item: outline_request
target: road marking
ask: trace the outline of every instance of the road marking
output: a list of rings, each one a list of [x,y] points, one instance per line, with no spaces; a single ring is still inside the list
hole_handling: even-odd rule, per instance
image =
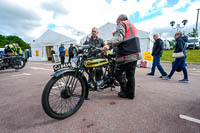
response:
[[[32,74],[27,73],[20,73],[22,74],[12,75],[13,76],[28,76]]]
[[[56,64],[54,64],[43,64],[41,65],[52,66]]]
[[[39,63],[35,63],[33,64],[41,65],[52,66],[56,64],[59,64],[57,63],[47,64]]]
[[[43,70],[50,71],[54,71],[51,69],[49,69],[37,67],[30,67],[31,69],[38,70]]]
[[[182,120],[183,119],[193,122],[200,124],[200,120],[195,118],[190,117],[185,115],[180,114],[179,116]]]

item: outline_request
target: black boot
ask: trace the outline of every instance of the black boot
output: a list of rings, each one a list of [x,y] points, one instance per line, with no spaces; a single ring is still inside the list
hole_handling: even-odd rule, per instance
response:
[[[119,97],[123,98],[127,98],[125,91],[125,87],[126,89],[125,85],[121,85],[120,92],[118,94]]]
[[[126,93],[121,91],[121,92],[118,93],[118,96],[122,98],[128,98],[126,94]]]

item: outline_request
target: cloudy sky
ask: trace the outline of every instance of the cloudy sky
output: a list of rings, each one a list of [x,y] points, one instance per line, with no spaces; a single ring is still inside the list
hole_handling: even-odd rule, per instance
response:
[[[187,19],[188,23],[184,29],[186,33],[191,32],[193,27],[195,27],[197,15],[197,9],[200,8],[200,0],[58,0],[37,0],[0,0],[0,34],[7,35],[17,35],[23,38],[25,41],[30,42],[34,39],[38,38],[42,34],[48,29],[50,29],[68,36],[75,37],[77,34],[82,35],[91,33],[91,27],[99,27],[104,24],[108,22],[116,23],[116,18],[121,14],[126,14],[129,18],[135,25],[138,29],[146,31],[153,33],[161,33],[162,37],[171,37],[175,31],[171,29],[169,23],[173,20],[177,23],[181,24],[182,20]],[[199,21],[199,28],[200,26],[200,19]]]

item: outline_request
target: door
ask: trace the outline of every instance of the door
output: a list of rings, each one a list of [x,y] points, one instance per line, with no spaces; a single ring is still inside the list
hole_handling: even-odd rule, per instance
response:
[[[46,46],[46,50],[48,61],[51,61],[52,60],[51,49],[53,49],[53,46]]]

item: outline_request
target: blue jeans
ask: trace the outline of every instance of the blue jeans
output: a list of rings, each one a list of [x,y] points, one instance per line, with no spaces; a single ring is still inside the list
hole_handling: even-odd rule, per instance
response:
[[[167,76],[170,78],[171,78],[178,67],[181,67],[182,70],[184,75],[184,79],[188,79],[188,75],[185,62],[186,58],[187,57],[182,57],[184,58],[176,58],[174,64],[173,66],[172,64],[172,69],[169,75]]]
[[[166,76],[167,74],[162,67],[160,63],[160,56],[158,55],[154,55],[153,58],[153,64],[151,70],[151,74],[154,75],[156,67],[157,67],[160,72],[162,75],[162,76]]]

